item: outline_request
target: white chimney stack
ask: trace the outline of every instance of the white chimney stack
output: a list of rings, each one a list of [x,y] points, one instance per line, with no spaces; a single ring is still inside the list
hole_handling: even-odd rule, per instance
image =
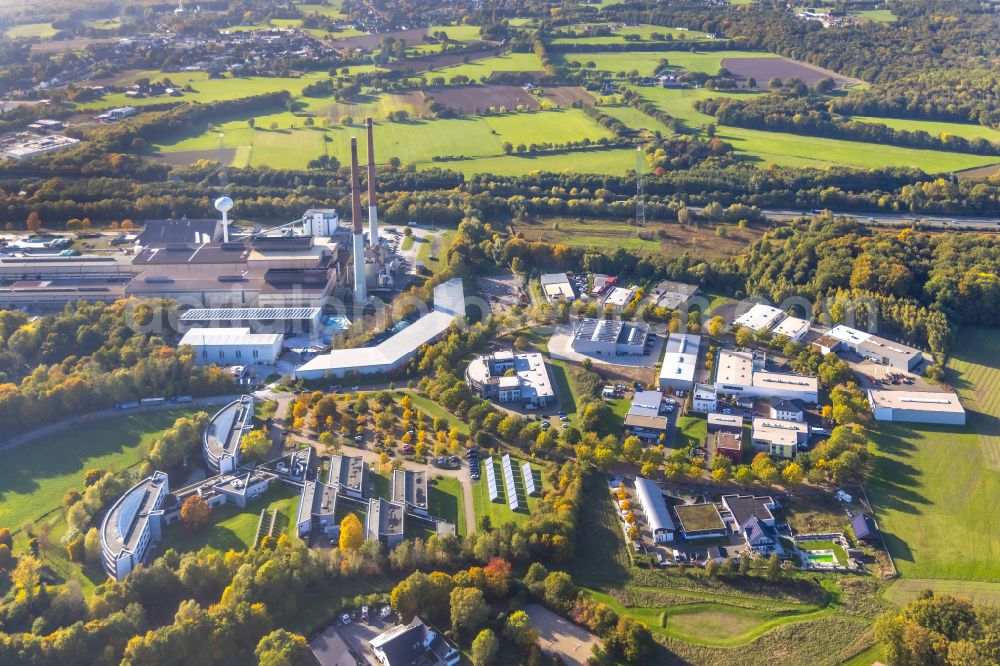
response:
[[[367,117],[365,121],[367,132],[368,162],[368,180],[367,184],[368,190],[369,239],[369,244],[374,247],[378,245],[378,220],[376,200],[376,178],[374,154],[373,131],[373,123],[371,117]]]
[[[354,304],[363,306],[367,301],[363,231],[361,219],[360,186],[358,162],[357,138],[351,137],[351,176],[353,249],[354,293]]]

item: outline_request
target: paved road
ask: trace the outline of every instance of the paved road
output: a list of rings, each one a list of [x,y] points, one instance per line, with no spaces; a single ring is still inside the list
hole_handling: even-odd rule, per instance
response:
[[[987,218],[967,216],[951,216],[889,213],[878,211],[874,212],[842,211],[830,211],[834,217],[845,217],[864,224],[872,224],[882,226],[908,225],[918,221],[927,226],[965,230],[995,230],[1000,231],[1000,218]],[[812,210],[762,209],[763,214],[773,220],[788,220],[798,217],[816,214]],[[691,210],[700,212],[703,208],[691,206]]]

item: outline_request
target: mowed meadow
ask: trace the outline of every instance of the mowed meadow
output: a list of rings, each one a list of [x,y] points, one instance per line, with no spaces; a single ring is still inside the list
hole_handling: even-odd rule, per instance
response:
[[[957,390],[968,415],[966,427],[880,423],[877,431],[874,468],[867,488],[882,533],[901,575],[905,578],[1000,582],[1000,535],[994,527],[1000,523],[1000,509],[996,501],[1000,494],[1000,338],[995,329],[973,328],[961,329],[948,365],[949,379]],[[1000,584],[993,591],[1000,600]]]

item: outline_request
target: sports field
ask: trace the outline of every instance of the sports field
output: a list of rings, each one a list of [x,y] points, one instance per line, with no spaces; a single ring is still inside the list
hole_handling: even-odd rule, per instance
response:
[[[141,461],[151,441],[174,423],[177,418],[195,413],[197,409],[178,409],[130,414],[97,421],[63,432],[40,438],[17,448],[0,453],[0,527],[19,528],[26,520],[35,520],[51,511],[60,509],[64,493],[70,488],[83,489],[83,473],[88,469],[123,470]]]
[[[904,424],[878,424],[874,469],[867,489],[888,547],[903,578],[947,579],[1000,582],[1000,533],[991,528],[1000,522],[1000,472],[997,467],[1000,437],[1000,337],[995,329],[970,328],[961,330],[948,365],[950,382],[957,388],[968,415],[967,426],[919,426]]]

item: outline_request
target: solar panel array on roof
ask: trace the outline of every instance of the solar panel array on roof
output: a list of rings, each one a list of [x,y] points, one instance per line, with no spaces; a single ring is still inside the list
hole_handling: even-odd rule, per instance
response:
[[[316,317],[320,312],[320,308],[301,307],[303,308],[199,308],[189,310],[181,314],[179,322],[227,320],[244,320],[303,319],[310,320]]]
[[[525,481],[525,487],[528,495],[534,496],[537,492],[531,468],[529,462],[524,462],[522,465],[522,474]]]
[[[513,474],[512,464],[509,454],[504,454],[501,460],[509,508],[512,510],[518,510],[519,506]]]
[[[493,458],[491,456],[486,462],[486,474],[489,493],[490,501],[495,501],[499,498],[499,494],[496,481],[495,471]]]

